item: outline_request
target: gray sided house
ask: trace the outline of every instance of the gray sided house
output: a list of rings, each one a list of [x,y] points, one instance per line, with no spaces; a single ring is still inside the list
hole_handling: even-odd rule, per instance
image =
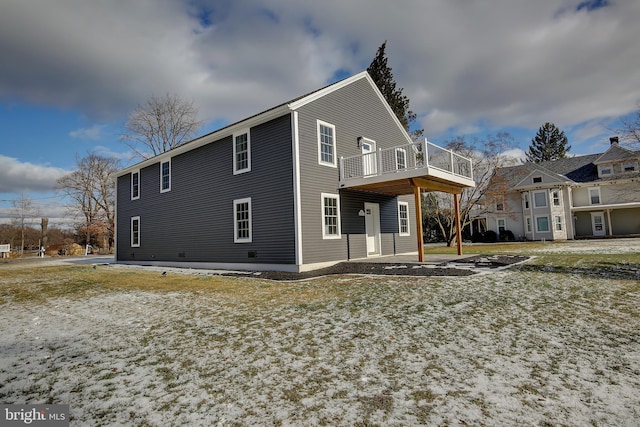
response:
[[[305,271],[350,259],[416,252],[417,244],[416,188],[459,194],[462,188],[473,185],[470,161],[425,141],[413,143],[367,73],[363,72],[331,85],[233,124],[119,172],[117,176],[117,223],[116,260],[121,263],[262,270]]]
[[[490,184],[486,220],[487,229],[500,233],[507,229],[516,237],[531,240],[560,240],[580,238],[640,235],[640,152],[627,150],[618,144],[618,138],[612,137],[609,149],[603,153],[573,157],[538,163],[531,163],[498,169]]]

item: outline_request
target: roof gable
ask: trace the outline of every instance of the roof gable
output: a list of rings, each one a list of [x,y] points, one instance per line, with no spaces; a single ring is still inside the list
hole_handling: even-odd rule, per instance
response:
[[[526,188],[530,187],[554,185],[568,183],[570,180],[561,175],[548,170],[538,164],[532,163],[528,163],[524,165],[530,172],[513,187],[516,189]]]
[[[640,157],[640,153],[631,151],[620,146],[617,143],[613,143],[605,152],[596,159],[593,163],[597,165],[597,164],[613,162],[626,160],[637,159]]]
[[[219,140],[228,136],[239,130],[255,126],[296,110],[314,101],[362,79],[367,81],[407,140],[411,142],[410,137],[366,70],[357,74],[308,93],[244,119],[221,128],[217,130],[198,137],[173,149],[137,163],[118,172],[116,176],[121,176],[136,170],[159,162],[180,154]]]

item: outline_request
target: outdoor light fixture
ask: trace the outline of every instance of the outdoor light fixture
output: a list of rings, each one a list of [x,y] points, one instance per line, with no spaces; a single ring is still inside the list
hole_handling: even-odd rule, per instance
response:
[[[363,217],[365,216],[365,214],[364,210],[361,209],[358,213],[358,216]]]
[[[363,138],[364,137],[361,136],[357,137],[357,147],[360,148],[361,148],[361,146]]]

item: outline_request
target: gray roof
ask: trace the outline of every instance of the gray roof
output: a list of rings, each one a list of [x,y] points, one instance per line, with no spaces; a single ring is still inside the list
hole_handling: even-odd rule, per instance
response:
[[[619,161],[629,159],[635,159],[640,157],[640,153],[629,150],[624,148],[620,146],[616,143],[613,143],[610,148],[597,159],[593,162],[596,164],[602,163]]]

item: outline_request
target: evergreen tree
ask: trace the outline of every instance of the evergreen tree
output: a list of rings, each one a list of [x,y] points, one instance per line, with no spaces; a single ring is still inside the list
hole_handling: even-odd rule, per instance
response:
[[[385,51],[386,47],[386,40],[378,49],[375,57],[367,69],[369,74],[381,92],[400,122],[414,139],[420,138],[425,130],[421,129],[410,131],[411,125],[415,122],[417,115],[409,109],[409,101],[408,97],[402,94],[403,88],[396,88],[396,83],[392,74],[392,70],[388,65]]]
[[[572,146],[568,146],[568,140],[563,131],[561,131],[552,123],[547,122],[541,126],[535,136],[532,140],[527,153],[526,152],[527,161],[539,163],[539,162],[556,160],[566,157]]]

